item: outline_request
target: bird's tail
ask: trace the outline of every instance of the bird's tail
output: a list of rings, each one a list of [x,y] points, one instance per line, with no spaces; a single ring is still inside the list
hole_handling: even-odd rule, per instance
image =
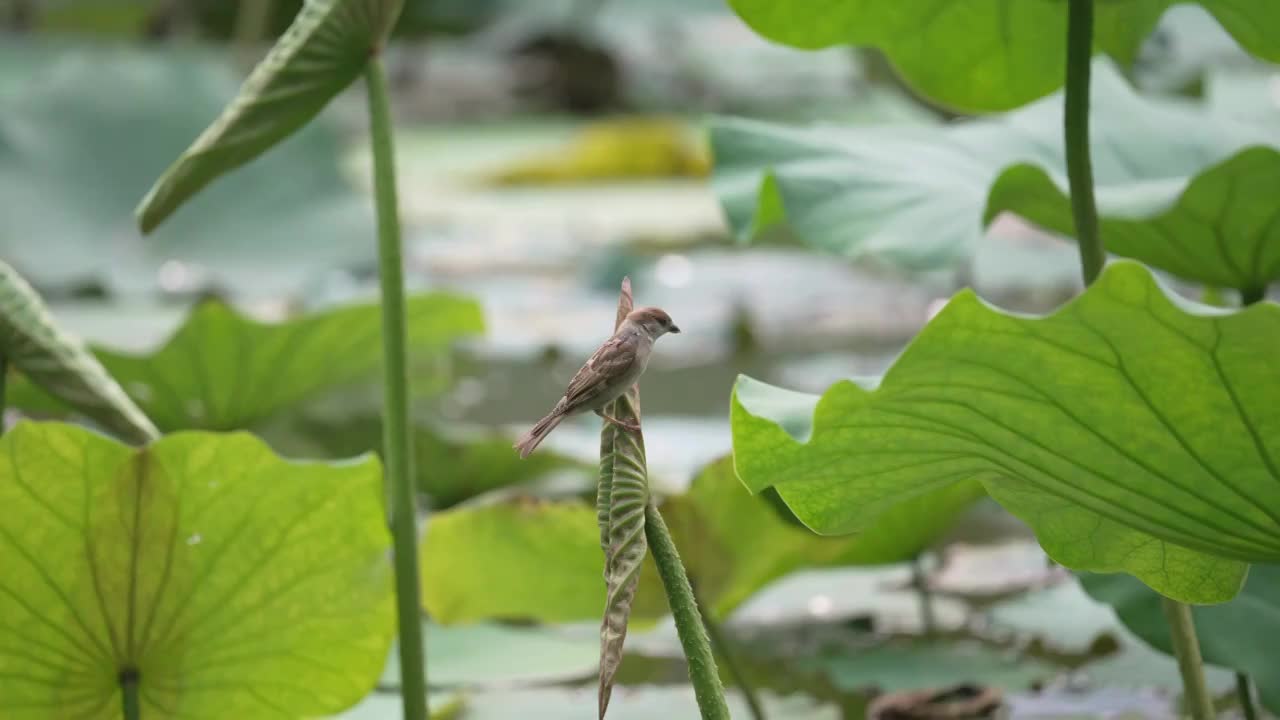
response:
[[[520,438],[514,446],[519,452],[521,459],[525,458],[534,451],[544,438],[560,424],[564,418],[564,414],[558,411],[554,411],[540,420],[527,432]]]

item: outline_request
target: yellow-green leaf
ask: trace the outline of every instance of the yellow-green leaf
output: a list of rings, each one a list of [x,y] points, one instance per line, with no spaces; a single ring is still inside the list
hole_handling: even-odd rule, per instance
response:
[[[522,620],[535,619],[547,622],[565,622],[599,618],[603,605],[601,562],[595,514],[584,502],[558,503],[534,500],[518,500],[485,505],[462,506],[430,515],[422,540],[422,598],[431,618],[445,624],[486,619]]]
[[[283,461],[249,434],[181,433],[137,450],[70,424],[22,422],[0,440],[0,567],[0,716],[13,720],[43,720],[51,717],[118,718],[121,705],[118,676],[129,671],[138,676],[143,716],[193,720],[212,717],[291,719],[335,713],[354,704],[374,686],[384,663],[393,630],[391,583],[379,464],[372,458],[331,465]]]

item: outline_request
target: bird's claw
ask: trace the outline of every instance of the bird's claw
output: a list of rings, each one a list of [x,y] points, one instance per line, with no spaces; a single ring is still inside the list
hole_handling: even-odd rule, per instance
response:
[[[627,422],[611,416],[602,412],[597,413],[605,420],[632,433],[640,433],[641,429],[639,424]]]

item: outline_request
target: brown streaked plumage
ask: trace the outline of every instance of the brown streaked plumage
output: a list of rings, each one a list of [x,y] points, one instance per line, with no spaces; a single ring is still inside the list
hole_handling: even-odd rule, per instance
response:
[[[632,310],[611,338],[605,341],[572,378],[563,396],[549,413],[524,434],[514,446],[524,458],[534,451],[544,438],[566,418],[589,410],[628,429],[632,428],[605,414],[603,409],[633,385],[646,370],[654,340],[666,333],[680,333],[679,329],[665,311],[653,306]]]

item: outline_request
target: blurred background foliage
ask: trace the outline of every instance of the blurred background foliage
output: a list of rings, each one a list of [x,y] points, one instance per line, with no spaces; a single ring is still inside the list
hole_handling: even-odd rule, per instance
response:
[[[452,310],[410,319],[415,343],[415,474],[432,513],[424,535],[424,585],[432,683],[463,702],[463,718],[566,717],[590,709],[603,587],[591,502],[599,430],[592,418],[566,423],[529,462],[516,462],[509,441],[553,404],[567,379],[611,327],[618,279],[631,275],[639,303],[664,306],[686,332],[664,340],[643,385],[651,479],[700,589],[773,718],[856,718],[883,692],[968,683],[1000,689],[1014,715],[1045,718],[1168,717],[1179,683],[1173,662],[1144,643],[1144,608],[1096,602],[1107,593],[1050,565],[1026,528],[965,486],[860,538],[812,535],[769,493],[750,497],[728,467],[730,390],[738,373],[816,394],[838,379],[880,375],[947,296],[966,285],[1002,308],[1046,312],[1078,290],[1076,248],[1008,212],[982,225],[990,182],[1022,150],[994,153],[984,142],[1012,146],[1010,123],[1034,151],[1059,130],[1057,111],[968,120],[915,95],[875,49],[798,52],[759,39],[719,0],[408,0],[391,50],[408,283],[423,298],[445,298]],[[141,406],[165,408],[163,430],[248,427],[286,456],[338,458],[379,451],[378,395],[359,316],[344,316],[376,295],[363,97],[347,92],[306,130],[197,198],[154,236],[137,234],[131,211],[150,183],[234,94],[247,67],[288,24],[301,0],[0,0],[0,254],[43,293],[60,323],[85,338]],[[1280,116],[1280,73],[1245,54],[1199,6],[1176,6],[1167,12],[1132,64],[1096,80],[1152,115],[1120,114],[1134,123],[1105,156],[1116,177],[1160,175],[1174,162],[1141,138],[1185,122],[1208,139],[1174,158],[1184,179],[1219,159],[1248,127],[1274,128]],[[691,717],[693,701],[651,566],[643,575],[616,717]],[[842,169],[818,177],[771,132],[704,122],[710,113],[797,125],[797,147],[846,148],[869,179],[852,184]],[[831,216],[793,213],[836,207],[838,220],[887,233],[885,246],[851,253]],[[344,718],[396,717],[394,665],[376,692]],[[918,197],[883,192],[895,179],[931,179],[947,203],[930,215]],[[66,409],[16,385],[9,404],[35,417],[64,417]],[[217,358],[234,347],[259,360],[251,380]],[[906,263],[892,253],[902,239],[931,246]],[[1210,684],[1226,697],[1235,684],[1231,672],[1215,667]]]

